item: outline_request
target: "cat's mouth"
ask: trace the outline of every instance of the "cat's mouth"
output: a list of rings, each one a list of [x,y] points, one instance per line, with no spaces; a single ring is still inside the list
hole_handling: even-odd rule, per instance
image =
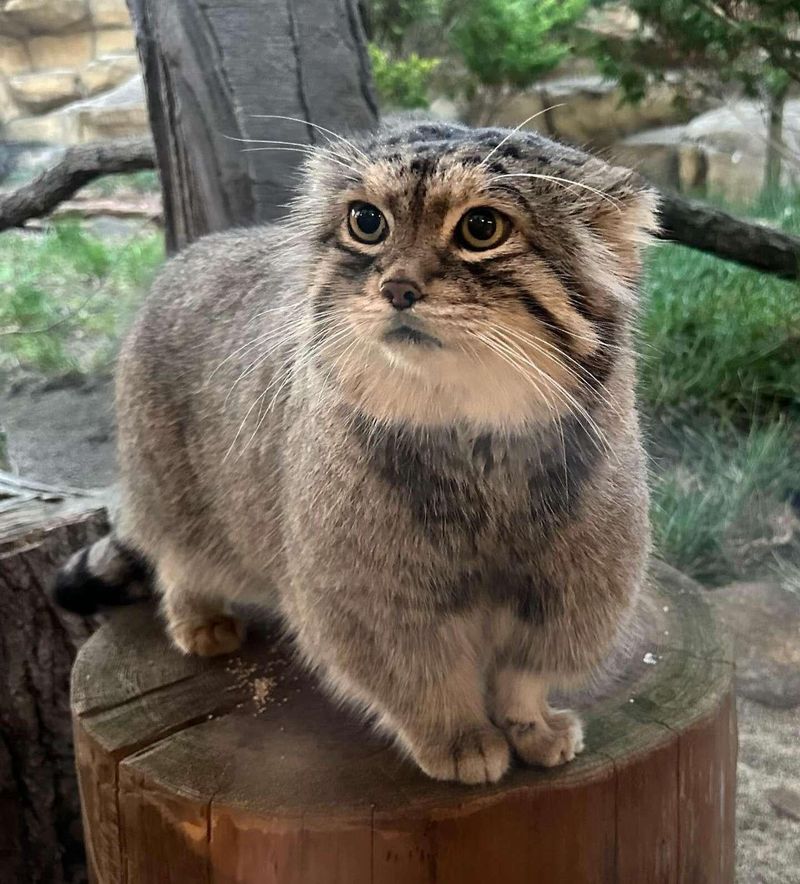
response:
[[[385,342],[407,344],[416,346],[442,348],[443,344],[439,339],[420,328],[419,324],[410,319],[397,317],[390,321],[389,326],[382,336]]]

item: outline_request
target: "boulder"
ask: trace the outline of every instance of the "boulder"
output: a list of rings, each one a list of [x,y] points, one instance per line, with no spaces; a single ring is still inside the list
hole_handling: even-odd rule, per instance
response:
[[[141,77],[138,73],[116,88],[93,98],[78,102],[63,109],[59,112],[73,117],[77,120],[79,140],[85,142],[99,139],[124,137],[137,134],[146,134],[149,130],[149,121],[145,98],[144,85]]]
[[[74,144],[80,142],[80,134],[79,121],[76,117],[66,114],[61,111],[56,111],[39,116],[20,117],[9,122],[4,126],[4,135],[9,141],[32,142],[38,142],[52,144]]]
[[[27,111],[33,113],[44,112],[76,100],[82,96],[81,86],[76,70],[51,70],[43,72],[20,74],[10,78],[8,82],[12,94],[17,104]]]
[[[25,45],[22,41],[4,36],[0,36],[0,74],[7,76],[29,71],[31,66],[31,62]]]
[[[576,144],[587,144],[595,148],[612,145],[628,134],[650,127],[685,121],[691,113],[674,102],[675,92],[669,84],[664,84],[652,90],[646,101],[636,105],[623,103],[623,94],[617,85],[597,75],[586,75],[562,77],[542,82],[533,89],[510,99],[493,115],[493,121],[499,125],[514,126],[535,114],[540,114],[527,125],[531,128]]]
[[[89,16],[89,10],[85,0],[0,0],[0,28],[4,34],[18,36],[59,33],[77,27],[86,22]]]
[[[31,38],[27,43],[33,69],[39,71],[45,71],[55,68],[79,68],[89,63],[94,56],[93,35],[90,31],[55,36],[51,35]]]
[[[92,96],[113,88],[128,80],[138,72],[139,64],[136,56],[128,54],[119,54],[100,57],[91,62],[81,71],[80,75],[86,95]]]
[[[708,597],[717,614],[733,635],[736,660],[737,691],[747,698],[772,707],[791,708],[800,705],[800,596],[776,583],[766,582],[739,582],[709,592]]]
[[[125,0],[90,0],[90,6],[93,25],[97,28],[106,28],[110,27],[131,28],[131,20]]]
[[[135,52],[136,47],[135,42],[135,37],[132,29],[129,25],[128,27],[97,31],[95,35],[95,51],[97,56],[112,54],[117,54],[127,52]]]

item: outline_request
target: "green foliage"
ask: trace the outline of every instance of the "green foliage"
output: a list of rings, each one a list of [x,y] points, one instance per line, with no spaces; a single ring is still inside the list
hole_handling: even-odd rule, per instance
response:
[[[454,19],[450,41],[468,70],[480,84],[491,87],[508,86],[519,89],[527,88],[535,79],[553,68],[570,52],[569,28],[585,12],[587,0],[466,0]]]
[[[671,426],[673,456],[657,460],[652,482],[652,518],[655,546],[658,554],[677,567],[702,581],[713,583],[732,578],[742,568],[737,559],[736,532],[744,518],[751,523],[745,531],[751,532],[760,515],[776,506],[797,479],[797,429],[780,420],[754,427],[744,435],[728,425],[709,423],[697,427],[688,422]]]
[[[755,417],[766,417],[784,409],[800,416],[800,289],[796,283],[783,281],[683,247],[671,246],[656,247],[650,257],[646,285],[649,301],[640,329],[644,343],[640,391],[644,399],[656,411],[673,408],[711,413],[745,426]]]
[[[138,193],[153,193],[159,191],[160,185],[157,172],[149,170],[143,170],[136,172],[102,176],[87,186],[87,190],[96,192],[103,196],[112,196],[122,191],[132,191]]]
[[[414,53],[404,58],[393,58],[376,44],[370,44],[369,50],[375,84],[382,102],[386,107],[408,109],[428,107],[428,91],[432,74],[440,63],[439,59],[431,58],[423,58]]]
[[[408,34],[415,29],[418,31],[425,26],[435,27],[439,24],[440,8],[440,0],[371,0],[367,7],[368,37],[380,46],[389,48],[393,56],[398,56],[403,53]]]
[[[796,0],[652,0],[628,0],[628,5],[639,17],[639,32],[631,39],[622,41],[612,38],[602,38],[595,43],[593,50],[603,72],[621,81],[629,99],[637,101],[643,98],[650,82],[662,80],[667,73],[679,70],[694,88],[719,88],[720,84],[736,83],[752,96],[783,93],[790,78],[800,83],[800,44],[790,34],[800,23],[800,8]]]
[[[108,360],[112,355],[122,324],[128,318],[163,258],[163,237],[152,232],[140,233],[127,240],[101,240],[87,233],[74,223],[60,223],[43,236],[8,233],[0,238],[0,369],[22,367],[45,372],[56,372],[70,369],[89,370]]]
[[[646,299],[640,323],[640,395],[654,455],[652,516],[657,550],[670,562],[701,580],[715,583],[741,572],[738,548],[762,529],[769,535],[768,514],[781,510],[785,493],[800,486],[800,286],[676,245],[659,245],[650,250],[644,287]],[[754,207],[757,214],[793,232],[800,231],[800,196],[772,195]]]

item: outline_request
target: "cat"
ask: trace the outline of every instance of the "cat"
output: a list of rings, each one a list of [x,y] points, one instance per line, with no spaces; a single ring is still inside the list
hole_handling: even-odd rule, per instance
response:
[[[244,602],[278,609],[304,658],[336,697],[362,710],[432,778],[473,784],[499,781],[516,755],[523,763],[551,767],[570,761],[583,747],[582,724],[574,712],[550,708],[549,690],[584,684],[625,634],[643,579],[650,543],[645,464],[635,403],[635,357],[632,337],[643,248],[655,228],[656,196],[635,174],[529,131],[411,122],[351,140],[336,136],[309,150],[299,194],[284,223],[208,235],[168,262],[121,350],[118,372],[117,414],[123,504],[115,535],[74,556],[60,577],[56,596],[67,606],[85,609],[120,594],[126,569],[152,569],[171,641],[186,654],[234,653],[245,632],[230,603]]]

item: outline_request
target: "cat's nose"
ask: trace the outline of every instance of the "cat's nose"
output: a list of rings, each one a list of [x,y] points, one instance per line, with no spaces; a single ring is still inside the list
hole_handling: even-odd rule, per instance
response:
[[[380,289],[381,293],[392,305],[396,310],[404,310],[409,308],[425,296],[418,285],[409,279],[397,278],[388,280],[383,282]]]

